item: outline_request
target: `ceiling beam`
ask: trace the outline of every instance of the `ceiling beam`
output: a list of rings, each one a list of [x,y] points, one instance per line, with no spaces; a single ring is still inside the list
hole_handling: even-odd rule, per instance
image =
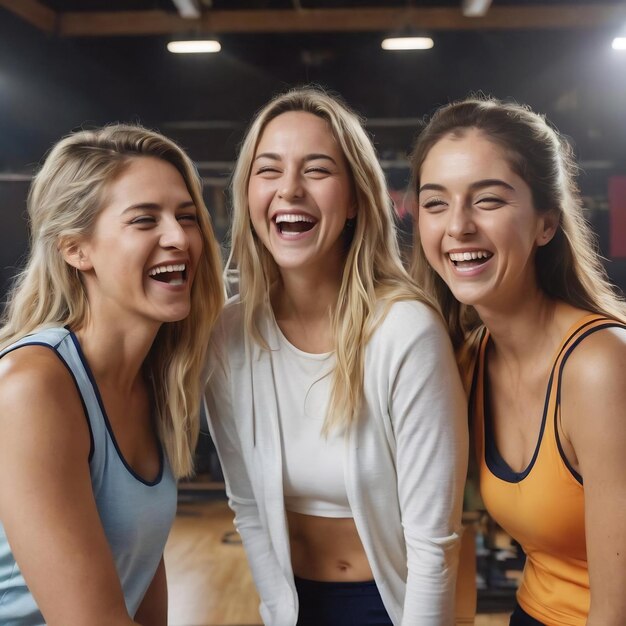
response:
[[[209,11],[193,22],[192,30],[196,33],[250,33],[368,31],[390,31],[408,28],[439,30],[587,28],[611,25],[626,20],[626,4],[608,4],[529,6],[492,6],[488,14],[482,17],[464,17],[458,7],[434,8],[389,8],[270,10],[231,10]],[[156,10],[143,11],[101,12],[70,12],[59,14],[57,33],[65,37],[173,34],[190,34],[190,21],[168,12]]]
[[[484,17],[464,17],[456,7],[436,8],[339,9],[255,10],[209,11],[193,22],[193,31],[200,33],[234,33],[388,31],[406,28],[441,30],[582,28],[608,26],[619,20],[626,21],[626,7],[622,4],[596,4],[592,5],[512,6],[492,7]],[[0,5],[41,30],[67,37],[172,34],[189,34],[190,20],[171,13],[156,10],[140,11],[80,12],[57,13],[36,0],[0,0]]]
[[[57,13],[48,7],[43,5],[36,0],[0,0],[0,6],[8,10],[32,25],[45,32],[52,33],[56,30],[57,18]]]

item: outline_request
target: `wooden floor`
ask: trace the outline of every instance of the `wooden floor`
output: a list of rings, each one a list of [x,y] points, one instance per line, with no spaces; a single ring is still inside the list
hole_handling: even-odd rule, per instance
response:
[[[261,622],[258,612],[258,599],[242,548],[234,531],[231,514],[224,500],[219,499],[208,502],[181,504],[165,552],[169,593],[169,626],[259,626]],[[508,617],[504,615],[479,615],[476,619],[476,626],[508,626]]]

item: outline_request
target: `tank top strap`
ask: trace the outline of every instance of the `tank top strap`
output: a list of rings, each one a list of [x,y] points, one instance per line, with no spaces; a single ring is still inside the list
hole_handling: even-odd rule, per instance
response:
[[[562,377],[567,360],[575,348],[589,335],[602,329],[617,327],[626,328],[625,324],[601,314],[587,314],[575,322],[567,331],[554,359],[549,385],[545,439],[547,445],[551,446],[554,457],[558,457],[577,481],[582,484],[583,480],[579,473],[571,466],[563,449],[557,424],[560,417]]]
[[[598,330],[611,327],[624,327],[624,324],[616,320],[600,314],[587,314],[578,320],[570,327],[565,335],[561,344],[557,351],[556,357],[554,361],[555,367],[560,369],[573,349],[587,336]]]
[[[551,367],[544,407],[544,422],[542,426],[537,454],[545,446],[545,439],[552,443],[548,444],[558,454],[569,469],[580,482],[581,480],[577,473],[571,468],[561,447],[556,426],[560,404],[561,383],[564,366],[570,354],[581,341],[590,334],[604,328],[619,327],[626,328],[625,324],[601,314],[591,313],[578,319],[568,330],[554,354]],[[485,328],[479,341],[469,397],[470,426],[473,430],[477,461],[484,461],[485,449],[485,395],[486,373],[485,368],[486,352],[490,337],[489,331]]]
[[[608,328],[626,328],[626,324],[600,314],[588,314],[581,318],[570,327],[557,351],[554,359],[550,383],[551,383],[550,395],[554,397],[557,404],[560,403],[561,385],[562,377],[565,363],[573,351],[586,337],[595,332]]]

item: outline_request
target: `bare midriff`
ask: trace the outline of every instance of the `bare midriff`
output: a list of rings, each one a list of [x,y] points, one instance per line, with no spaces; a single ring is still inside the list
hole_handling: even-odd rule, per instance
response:
[[[312,516],[288,511],[287,516],[289,527],[292,566],[295,576],[303,579],[330,582],[352,582],[373,580],[373,575],[353,519],[349,518],[335,518]]]

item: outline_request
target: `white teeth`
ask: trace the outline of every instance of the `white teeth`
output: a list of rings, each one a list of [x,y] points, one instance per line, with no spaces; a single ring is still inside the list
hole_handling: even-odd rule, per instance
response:
[[[465,252],[449,253],[450,260],[455,262],[476,260],[479,259],[486,259],[492,256],[490,252],[483,250],[476,251],[469,251]]]
[[[275,217],[275,221],[277,224],[285,222],[291,223],[304,222],[310,223],[314,223],[317,221],[312,217],[307,215],[299,214],[280,214]]]
[[[163,265],[152,268],[149,272],[149,276],[153,276],[157,275],[161,273],[170,272],[183,272],[186,268],[186,264],[174,264],[170,265]]]

